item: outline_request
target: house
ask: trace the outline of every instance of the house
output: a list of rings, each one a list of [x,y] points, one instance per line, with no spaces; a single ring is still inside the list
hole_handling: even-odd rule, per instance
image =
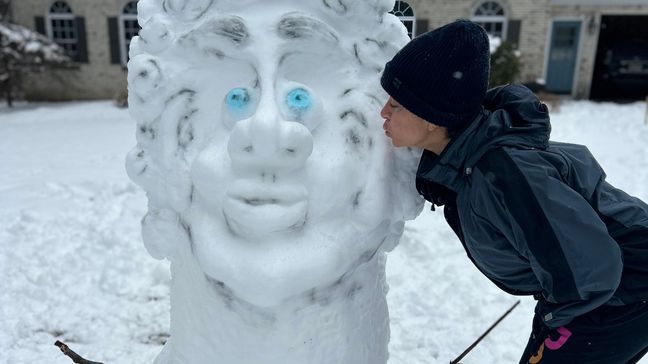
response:
[[[56,100],[112,98],[126,90],[126,67],[130,40],[139,30],[137,19],[137,1],[111,0],[19,0],[12,3],[10,16],[13,22],[29,27],[51,38],[64,48],[74,63],[73,68],[63,68],[41,73],[29,74],[23,81],[23,88],[26,98],[33,100]]]
[[[490,34],[517,45],[523,65],[520,82],[542,82],[548,92],[571,95],[577,98],[606,99],[644,99],[648,93],[648,0],[409,0],[397,1],[393,11],[407,27],[412,37],[456,19],[470,19],[483,25]],[[63,69],[28,77],[23,87],[29,99],[76,99],[109,98],[126,89],[126,65],[130,40],[137,32],[137,1],[119,0],[20,0],[13,3],[13,20],[47,35],[63,46],[75,61],[74,69]]]

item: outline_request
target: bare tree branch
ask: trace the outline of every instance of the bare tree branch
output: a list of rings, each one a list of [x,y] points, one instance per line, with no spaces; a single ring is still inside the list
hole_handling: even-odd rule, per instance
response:
[[[104,363],[98,362],[90,361],[83,358],[70,349],[67,345],[62,342],[58,340],[57,340],[54,345],[58,347],[63,353],[64,354],[72,359],[74,363],[81,364],[102,364]]]

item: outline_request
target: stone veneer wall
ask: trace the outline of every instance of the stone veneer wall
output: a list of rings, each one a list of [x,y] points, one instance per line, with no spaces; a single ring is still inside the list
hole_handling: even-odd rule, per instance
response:
[[[108,32],[108,17],[117,17],[127,1],[121,0],[65,0],[72,9],[75,17],[84,17],[86,24],[86,33],[89,63],[79,64],[72,69],[61,69],[50,72],[36,73],[28,75],[24,81],[23,88],[26,98],[33,100],[106,99],[112,98],[119,92],[126,89],[126,70],[120,65],[110,63],[110,48]],[[53,0],[20,0],[12,2],[13,21],[35,30],[35,16],[41,16],[45,17]]]

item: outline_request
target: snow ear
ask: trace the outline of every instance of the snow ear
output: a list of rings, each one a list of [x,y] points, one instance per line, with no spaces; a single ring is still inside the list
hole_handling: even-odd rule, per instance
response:
[[[173,261],[177,255],[178,249],[183,244],[190,245],[190,234],[188,228],[182,222],[179,215],[175,212],[169,209],[150,209],[142,220],[142,235],[145,246],[150,255],[157,259],[162,259],[166,258]]]
[[[149,158],[145,150],[138,145],[129,152],[126,158],[125,163],[126,172],[131,180],[148,192],[152,187],[154,181],[159,179],[160,177],[159,171]]]

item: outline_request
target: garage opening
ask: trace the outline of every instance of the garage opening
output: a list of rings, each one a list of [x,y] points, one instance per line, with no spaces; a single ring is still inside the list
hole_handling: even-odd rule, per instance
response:
[[[597,100],[644,100],[648,95],[648,16],[624,16],[602,16],[591,91],[591,98]]]

